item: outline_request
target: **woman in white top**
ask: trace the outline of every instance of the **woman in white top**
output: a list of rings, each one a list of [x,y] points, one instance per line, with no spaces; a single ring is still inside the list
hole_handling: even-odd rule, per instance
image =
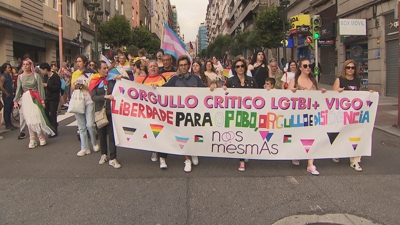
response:
[[[216,84],[218,86],[216,87],[221,87],[219,80],[218,74],[216,73],[213,62],[209,61],[206,61],[204,67],[205,65],[204,73],[207,78],[207,82],[206,85],[209,86],[212,84]]]
[[[297,64],[294,60],[293,60],[288,63],[289,67],[288,71],[283,74],[281,81],[282,81],[282,85],[281,89],[287,89],[289,84],[291,80],[292,79],[294,78],[296,73],[298,69]]]
[[[100,150],[100,146],[97,141],[97,134],[95,126],[94,115],[94,104],[88,91],[90,79],[93,74],[92,70],[86,70],[86,68],[88,61],[85,56],[81,55],[76,58],[76,62],[77,70],[73,73],[71,81],[71,92],[79,89],[83,94],[85,101],[85,113],[81,114],[75,113],[75,117],[77,121],[78,125],[79,132],[81,144],[81,148],[77,155],[78,156],[82,156],[90,154],[89,143],[88,130],[93,148],[92,150],[96,152]]]

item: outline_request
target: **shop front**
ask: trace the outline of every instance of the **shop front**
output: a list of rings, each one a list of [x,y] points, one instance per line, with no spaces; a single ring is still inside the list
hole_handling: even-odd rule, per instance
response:
[[[393,96],[397,97],[398,95],[398,50],[399,50],[398,46],[399,42],[398,37],[399,37],[398,30],[398,26],[399,21],[394,19],[394,15],[395,14],[391,13],[385,16],[385,33],[386,55],[386,96]]]

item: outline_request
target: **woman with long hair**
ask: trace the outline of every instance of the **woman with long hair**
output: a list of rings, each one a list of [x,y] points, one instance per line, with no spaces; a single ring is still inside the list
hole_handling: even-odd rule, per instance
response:
[[[219,76],[216,71],[214,67],[214,65],[212,61],[208,60],[205,62],[204,69],[204,73],[207,79],[207,82],[205,83],[208,87],[212,84],[216,84],[216,87],[221,87],[221,84]]]
[[[269,75],[269,71],[268,66],[265,55],[263,51],[259,50],[260,51],[256,51],[251,59],[249,67],[249,71],[250,69],[252,73],[252,76],[255,80],[258,85],[257,88],[264,88],[265,79],[270,76]]]
[[[36,138],[36,134],[39,140],[40,145],[42,146],[46,145],[46,140],[43,133],[50,135],[54,135],[55,133],[51,127],[50,122],[45,115],[44,106],[45,108],[45,93],[43,85],[42,76],[34,72],[34,64],[29,58],[25,58],[22,63],[22,67],[23,73],[18,76],[16,94],[14,100],[14,108],[18,108],[21,107],[20,113],[20,117],[24,119],[28,127],[30,139],[28,147],[31,148],[35,148],[37,145]]]
[[[291,79],[289,84],[288,89],[293,91],[294,93],[298,90],[319,90],[318,88],[318,84],[313,73],[311,71],[310,65],[310,61],[307,59],[301,59],[299,62],[299,69],[296,74],[294,78],[295,79]],[[307,171],[311,173],[313,175],[319,175],[319,173],[316,168],[314,164],[314,159],[309,159],[308,162]],[[292,160],[293,165],[300,165],[300,161],[298,160]],[[321,90],[323,94],[326,90],[322,88]]]
[[[344,62],[341,72],[339,76],[335,81],[333,85],[333,90],[337,90],[338,92],[349,91],[360,91],[361,89],[361,80],[359,74],[359,67],[357,63],[352,59],[349,59]],[[361,172],[362,168],[359,164],[361,161],[361,156],[356,156],[358,157],[350,157],[350,167],[357,171]],[[335,162],[339,162],[338,158],[331,159]],[[372,92],[374,91],[369,91]]]
[[[192,64],[191,73],[195,74],[195,75],[199,76],[199,77],[203,82],[204,83],[208,85],[209,79],[210,78],[206,77],[203,67],[201,66],[201,62],[197,60],[194,60]]]
[[[245,60],[243,59],[238,59],[233,63],[232,72],[234,76],[228,79],[225,84],[224,89],[229,88],[256,88],[258,87],[255,79],[251,77],[246,75],[247,68],[248,68]],[[240,159],[239,162],[238,170],[242,172],[245,171],[245,159]],[[265,81],[263,81],[262,85],[264,85]]]
[[[281,89],[287,89],[290,82],[295,76],[298,70],[298,66],[296,62],[297,61],[291,60],[288,64],[288,69],[284,74],[281,79],[282,83],[281,85]]]
[[[95,70],[96,68],[97,73],[92,76],[89,87],[89,92],[94,103],[96,112],[102,110],[105,103],[106,114],[109,124],[99,129],[98,130],[99,143],[100,143],[101,156],[98,164],[105,164],[108,160],[108,151],[110,155],[109,165],[117,169],[121,167],[119,163],[116,158],[116,147],[114,137],[114,133],[111,112],[111,102],[113,99],[112,93],[115,82],[108,81],[107,74],[108,76],[108,67],[105,61],[100,61],[96,63]]]
[[[88,59],[82,55],[76,58],[76,64],[77,70],[72,74],[71,85],[71,90],[72,94],[75,90],[81,90],[85,100],[85,110],[84,114],[75,113],[75,117],[77,121],[78,125],[79,134],[81,143],[81,148],[79,152],[78,150],[77,156],[82,156],[90,154],[88,131],[89,131],[90,139],[93,147],[93,151],[98,152],[100,148],[96,138],[97,137],[94,119],[94,104],[88,91],[89,89],[89,83],[90,79],[93,74],[91,69],[85,69],[88,63]]]

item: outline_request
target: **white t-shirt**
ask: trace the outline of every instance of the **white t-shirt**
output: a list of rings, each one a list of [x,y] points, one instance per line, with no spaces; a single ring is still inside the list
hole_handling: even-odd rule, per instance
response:
[[[283,82],[287,82],[289,84],[292,78],[293,79],[295,77],[295,73],[291,72],[285,72],[283,76],[282,77],[281,81]]]

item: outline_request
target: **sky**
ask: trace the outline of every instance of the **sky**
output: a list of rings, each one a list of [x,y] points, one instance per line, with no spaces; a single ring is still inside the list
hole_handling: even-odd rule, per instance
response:
[[[198,33],[198,29],[200,25],[200,23],[205,21],[207,5],[208,5],[208,0],[170,0],[171,5],[176,5],[178,16],[178,21],[180,25],[180,29],[181,35],[184,34],[184,42],[186,43],[190,41],[195,41]]]

